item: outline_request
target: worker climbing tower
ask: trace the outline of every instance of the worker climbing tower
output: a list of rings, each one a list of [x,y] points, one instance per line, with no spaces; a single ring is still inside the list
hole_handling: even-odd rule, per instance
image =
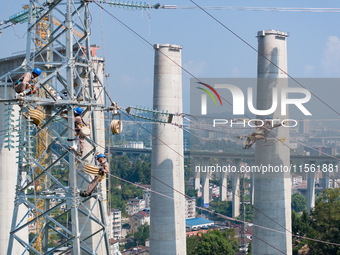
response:
[[[56,0],[39,1],[30,0],[27,9],[11,18],[16,22],[28,22],[26,55],[22,64],[0,77],[0,107],[6,111],[3,120],[7,119],[4,128],[6,133],[0,153],[2,168],[1,176],[5,176],[3,172],[12,159],[16,164],[17,173],[11,168],[12,174],[18,175],[15,183],[8,183],[7,188],[9,193],[15,193],[14,206],[10,223],[10,228],[1,229],[1,254],[23,254],[28,251],[32,254],[50,254],[60,249],[65,253],[72,250],[72,254],[109,254],[109,245],[106,227],[106,207],[103,203],[106,197],[101,186],[91,196],[84,198],[79,197],[79,191],[85,189],[93,176],[81,170],[95,167],[95,154],[104,152],[104,139],[101,121],[104,121],[103,111],[108,110],[103,99],[105,94],[99,61],[92,59],[90,40],[90,26],[88,1]],[[26,96],[16,94],[13,89],[13,84],[23,73],[30,72],[35,68],[40,68],[43,74],[35,84],[39,93]],[[82,156],[77,155],[78,138],[74,134],[74,111],[75,107],[81,107],[85,113],[84,121],[89,124],[91,134],[86,137],[86,150]],[[28,240],[27,234],[29,226],[36,226],[35,235]],[[7,244],[3,245],[3,234],[9,236]],[[53,250],[48,250],[49,243],[58,244]],[[67,111],[67,121],[60,117],[61,113]],[[17,153],[15,161],[12,151]]]

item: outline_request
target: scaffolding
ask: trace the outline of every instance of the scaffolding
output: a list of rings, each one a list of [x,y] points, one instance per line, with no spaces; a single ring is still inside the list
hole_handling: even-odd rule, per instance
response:
[[[93,148],[79,160],[94,161],[94,156],[97,152],[98,139],[96,125],[96,111],[108,110],[107,106],[97,100],[100,96],[105,94],[105,88],[94,67],[91,55],[90,38],[90,15],[88,5],[90,1],[54,0],[40,1],[30,0],[28,7],[23,13],[28,20],[26,58],[22,65],[8,73],[0,77],[0,85],[5,87],[4,98],[0,98],[0,103],[20,105],[18,133],[19,144],[18,149],[18,165],[15,203],[7,254],[12,254],[13,245],[21,245],[23,249],[23,254],[28,251],[32,254],[50,254],[62,247],[65,254],[70,251],[74,254],[98,254],[100,248],[101,254],[109,254],[110,247],[106,227],[106,220],[105,209],[101,187],[93,194],[85,199],[79,198],[79,189],[85,186],[91,181],[89,176],[77,167],[76,154],[68,148],[76,146],[73,108],[82,106],[91,122],[91,136],[85,139]],[[35,84],[40,93],[26,97],[17,96],[13,98],[8,97],[6,91],[11,89],[18,76],[30,71],[38,67],[46,74]],[[30,224],[36,224],[36,232],[34,237],[29,241],[21,239],[18,234],[21,230],[28,228]],[[53,241],[50,232],[56,233],[59,238],[55,248],[48,250],[48,244]],[[61,125],[59,115],[64,109],[68,110],[68,119],[66,124]],[[89,222],[96,225],[98,230],[92,233],[85,231]],[[62,221],[63,217],[71,214],[71,229]],[[13,133],[8,132],[7,137],[8,149],[11,149]],[[21,218],[18,212],[23,205],[28,212]],[[96,200],[90,208],[87,202],[91,199]],[[11,112],[8,111],[9,125],[11,125]],[[28,222],[28,214],[33,214],[33,218]],[[94,90],[94,79],[98,83]],[[99,209],[97,214],[94,209]],[[90,240],[94,241],[89,245]]]

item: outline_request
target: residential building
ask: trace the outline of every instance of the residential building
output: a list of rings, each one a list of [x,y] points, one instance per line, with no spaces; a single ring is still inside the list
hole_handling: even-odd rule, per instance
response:
[[[127,250],[122,252],[122,255],[131,255],[135,254],[142,255],[149,255],[149,251],[148,247],[140,245],[139,246],[131,248]]]
[[[138,227],[146,223],[150,224],[150,212],[145,210],[146,211],[141,211],[137,213],[136,213],[130,217],[130,229],[131,233],[134,233],[138,231]]]
[[[144,148],[144,144],[143,141],[132,141],[126,146],[129,148],[142,149]]]
[[[119,240],[121,237],[121,211],[117,209],[111,209],[111,210],[109,213],[108,220],[109,234],[109,238],[114,238],[112,239]]]
[[[196,214],[196,201],[195,197],[193,197],[190,199],[186,198],[185,201],[185,218],[187,219],[191,218],[195,218]]]
[[[145,206],[146,208],[150,208],[151,194],[151,192],[149,191],[145,192],[144,192],[143,196],[143,200],[145,200]]]
[[[110,255],[121,255],[121,252],[119,250],[119,241],[112,238],[109,239],[110,245]]]
[[[126,212],[127,210],[128,215],[130,215],[130,216],[144,209],[145,207],[145,200],[143,199],[134,198],[136,199],[131,199],[127,201]]]
[[[149,238],[145,240],[145,246],[148,247],[149,247],[150,239]]]

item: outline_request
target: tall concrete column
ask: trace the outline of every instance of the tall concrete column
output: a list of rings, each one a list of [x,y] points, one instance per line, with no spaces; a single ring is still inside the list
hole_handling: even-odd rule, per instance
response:
[[[254,224],[282,232],[286,232],[286,235],[278,232],[256,227],[252,228],[254,237],[252,248],[252,254],[257,255],[277,255],[279,249],[283,254],[292,255],[291,220],[291,186],[290,173],[285,173],[280,171],[265,174],[255,173],[254,202],[254,207],[258,209],[254,211]],[[284,116],[281,112],[281,100],[280,95],[281,89],[288,86],[287,76],[281,70],[287,71],[287,53],[286,42],[287,34],[279,31],[272,30],[258,31],[258,71],[257,94],[257,103],[254,107],[258,110],[270,110],[273,104],[273,88],[277,89],[277,104],[276,110],[271,115],[262,115],[258,112],[256,118],[264,120],[268,117],[281,120],[289,118],[287,108]],[[255,158],[255,165],[259,166],[286,167],[289,169],[290,161],[290,149],[281,142],[277,142],[277,139],[285,138],[285,143],[289,145],[289,128],[279,127],[269,134],[269,139],[267,143],[263,140],[256,141]],[[276,66],[280,66],[280,71]],[[279,123],[276,120],[274,124]],[[268,219],[269,216],[272,220]]]
[[[220,176],[220,201],[227,201],[227,171],[225,172],[221,171]],[[220,161],[221,170],[224,167],[222,166],[227,166],[227,159],[225,158],[221,158]]]
[[[206,157],[204,157],[203,159],[202,157],[202,162],[203,170],[201,171],[202,181],[202,205],[207,208],[209,205],[210,200],[209,197],[209,186],[210,174],[208,170],[209,162],[210,158]]]
[[[12,217],[14,209],[14,202],[17,179],[18,159],[17,148],[18,144],[17,131],[10,134],[14,136],[10,139],[15,142],[10,144],[15,147],[10,149],[4,147],[9,144],[5,144],[5,133],[0,134],[0,214],[1,216],[0,221],[0,254],[6,254],[9,240],[9,234],[11,230]],[[14,110],[10,112],[15,116],[11,118],[14,122],[11,123],[17,128],[20,108],[17,104],[7,105],[0,103],[0,130],[7,130],[6,121],[5,111],[8,107]],[[12,87],[5,88],[2,84],[0,87],[0,98],[14,98],[16,94]],[[12,254],[21,254],[25,249],[15,240],[12,251]],[[28,241],[28,229],[26,227],[18,233],[19,237],[26,242]],[[22,204],[19,208],[17,219],[22,219],[28,209]],[[24,180],[25,175],[22,175],[22,183]],[[27,217],[22,224],[26,224]],[[4,74],[1,72],[0,76]]]
[[[136,153],[132,153],[132,163],[135,164],[136,164],[138,159],[139,159],[140,154]]]
[[[183,195],[185,191],[184,184],[184,169],[183,130],[171,125],[166,125],[158,123],[154,123],[152,127],[152,134],[159,139],[152,139],[152,154],[151,173],[154,178],[151,178],[151,189],[156,192],[152,196],[150,208],[150,255],[156,255],[160,254],[169,255],[179,255],[186,254],[185,202]],[[153,109],[159,109],[173,113],[178,113],[183,112],[182,107],[182,86],[181,59],[181,46],[166,44],[154,44],[155,54],[154,82]],[[181,125],[183,118],[174,116],[173,121]],[[156,193],[164,194],[174,199],[172,199],[162,196]],[[165,118],[161,115],[156,115],[155,118]]]
[[[102,227],[93,220],[88,220],[88,217],[79,212],[79,226],[85,225],[80,237],[89,236],[94,233],[98,233],[85,241],[88,247],[94,250],[97,248],[99,241],[100,243],[98,249],[98,254],[104,254],[105,250],[105,242],[100,240],[102,237],[99,231]],[[96,152],[103,154],[105,153],[105,117],[103,111],[94,111],[93,116],[91,116],[90,112],[86,113],[84,117],[84,121],[87,122],[91,119],[91,128],[95,127],[94,133],[92,133],[90,139],[94,140],[96,136],[96,145],[97,143]],[[103,82],[103,59],[97,56],[93,55],[92,56],[93,67],[100,81]],[[102,182],[97,185],[97,192],[102,195],[104,203],[103,210],[103,214],[107,217],[107,210],[106,206],[107,196],[106,180],[103,178]],[[84,203],[87,208],[93,208],[93,212],[94,216],[100,219],[101,215],[99,204],[96,200],[92,198]],[[94,83],[94,94],[96,95],[98,104],[105,104],[104,99],[105,94],[101,93],[102,87],[98,81]],[[81,178],[77,177],[77,184],[81,191],[86,190],[88,186],[88,182],[83,182]],[[93,147],[89,142],[85,141],[83,157],[92,151]],[[94,157],[90,156],[84,161],[88,163],[95,164]],[[80,206],[81,210],[87,211],[84,206]],[[91,181],[95,176],[88,175]],[[81,165],[77,166],[81,168]]]
[[[330,186],[330,172],[328,171],[326,172],[322,172],[322,179],[320,181],[321,187],[324,189],[322,190],[329,188]],[[331,162],[330,161],[326,161],[328,162],[322,163],[327,165],[327,170],[328,168],[328,167]]]
[[[254,177],[254,173],[250,173],[250,193],[249,191],[250,195],[250,204],[253,205],[254,205],[254,182],[255,178]]]
[[[315,172],[308,172],[307,175],[308,179],[307,177],[307,212],[310,213],[310,211],[315,205]]]
[[[200,158],[198,157],[194,157],[193,160],[193,164],[194,178],[193,176],[194,180],[194,189],[199,191],[200,189],[200,167],[199,169],[200,165]],[[198,167],[196,170],[197,165]]]
[[[232,217],[234,218],[240,215],[240,182],[239,173],[237,172],[233,173],[232,174]],[[240,166],[240,159],[234,159],[234,161],[237,171],[239,170]]]

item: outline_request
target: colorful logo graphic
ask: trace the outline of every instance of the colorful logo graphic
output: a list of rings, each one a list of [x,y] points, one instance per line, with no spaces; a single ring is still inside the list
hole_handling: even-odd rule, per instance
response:
[[[211,86],[202,82],[196,82],[198,83],[205,86],[211,90],[217,97],[218,98],[221,105],[222,107],[222,102],[220,97],[216,90]],[[216,101],[213,95],[209,90],[199,87],[197,87],[197,88],[206,92],[213,100],[215,104],[216,105],[217,105]]]

